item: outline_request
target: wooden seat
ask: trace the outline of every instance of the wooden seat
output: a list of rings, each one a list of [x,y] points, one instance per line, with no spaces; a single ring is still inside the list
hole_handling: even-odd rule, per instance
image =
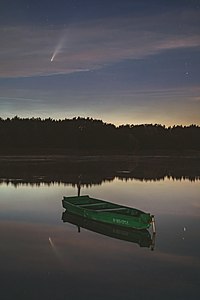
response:
[[[120,208],[110,208],[98,209],[98,212],[105,211],[117,211],[126,210],[126,208],[120,207],[122,208],[118,207]]]

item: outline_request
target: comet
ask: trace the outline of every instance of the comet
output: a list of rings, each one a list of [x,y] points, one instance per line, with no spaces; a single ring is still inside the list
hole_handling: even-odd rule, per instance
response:
[[[64,46],[64,44],[66,40],[66,32],[60,39],[56,47],[50,60],[52,62],[53,62],[55,57],[60,53],[61,53]]]
[[[56,55],[60,52],[61,47],[62,46],[58,45],[55,50],[52,56],[50,61],[53,62],[54,59]],[[58,46],[59,46],[59,47],[58,48]]]
[[[56,54],[55,52],[53,55],[54,56],[52,56],[50,61],[53,62],[54,58]]]

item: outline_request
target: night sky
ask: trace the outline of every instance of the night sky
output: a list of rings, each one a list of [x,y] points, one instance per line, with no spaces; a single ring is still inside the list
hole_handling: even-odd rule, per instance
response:
[[[180,124],[184,125],[195,124],[200,124],[200,0],[101,0],[0,0],[0,117],[4,118],[17,116],[22,117],[49,117],[59,119],[77,117],[90,117],[117,124],[157,123],[169,126]]]

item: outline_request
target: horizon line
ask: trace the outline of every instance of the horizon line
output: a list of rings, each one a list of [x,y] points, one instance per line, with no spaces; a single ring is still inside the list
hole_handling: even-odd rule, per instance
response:
[[[82,119],[83,120],[88,120],[99,121],[103,123],[108,125],[112,125],[116,127],[117,128],[121,126],[150,126],[148,125],[157,126],[161,126],[168,129],[168,128],[179,127],[192,127],[190,126],[200,127],[200,125],[198,124],[192,123],[188,125],[180,124],[175,124],[168,126],[164,124],[158,123],[129,123],[117,125],[111,122],[107,122],[102,120],[103,119],[92,118],[94,117],[89,117],[75,116],[70,118],[64,117],[66,118],[55,118],[48,116],[50,117],[38,117],[40,116],[34,117],[21,117],[17,115],[13,116],[15,117],[10,117],[4,118],[0,116],[0,121],[12,120],[16,119],[23,120],[38,120],[43,121],[50,120],[58,122],[61,121]]]

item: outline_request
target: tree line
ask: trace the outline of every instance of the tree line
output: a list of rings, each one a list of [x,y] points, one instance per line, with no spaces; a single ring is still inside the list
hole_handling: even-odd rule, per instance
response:
[[[196,125],[166,127],[160,124],[124,125],[118,126],[98,120],[90,118],[83,118],[79,117],[71,119],[57,120],[49,118],[45,119],[37,118],[20,118],[16,115],[14,118],[0,119],[0,153],[28,153],[32,154],[41,153],[52,154],[57,153],[66,154],[71,153],[73,154],[86,153],[90,154],[95,153],[108,153],[110,154],[150,152],[163,151],[186,151],[184,150],[196,151],[200,151],[200,127]]]

